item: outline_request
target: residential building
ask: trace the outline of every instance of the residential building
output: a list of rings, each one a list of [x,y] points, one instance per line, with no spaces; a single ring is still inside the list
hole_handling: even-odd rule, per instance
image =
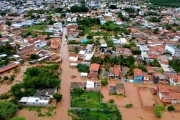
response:
[[[133,70],[134,74],[134,75],[133,79],[134,77],[133,82],[139,82],[137,83],[143,82],[144,78],[143,80],[144,76],[143,78],[143,74],[142,70],[141,70],[137,68]]]
[[[180,48],[179,48],[175,45],[170,44],[166,44],[165,49],[167,51],[171,52],[172,56],[179,57],[180,57]]]

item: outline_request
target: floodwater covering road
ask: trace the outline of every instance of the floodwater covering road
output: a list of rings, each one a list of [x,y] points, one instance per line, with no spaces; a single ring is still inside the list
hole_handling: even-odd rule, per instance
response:
[[[64,28],[63,33],[62,43],[61,46],[60,51],[60,55],[62,59],[61,70],[62,68],[61,81],[61,87],[58,92],[62,94],[63,96],[62,100],[60,101],[62,102],[57,103],[57,106],[55,119],[58,120],[68,120],[71,118],[68,115],[68,110],[70,106],[70,89],[71,79],[71,75],[69,65],[69,53],[68,46],[66,42],[66,38],[65,37],[67,33],[67,28]]]

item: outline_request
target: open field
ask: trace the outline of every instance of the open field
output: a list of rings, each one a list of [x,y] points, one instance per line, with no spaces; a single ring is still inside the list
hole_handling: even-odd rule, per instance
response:
[[[42,31],[43,32],[46,28],[48,26],[44,25],[35,25],[31,26],[26,28],[26,29],[28,32],[37,31]]]
[[[72,92],[71,95],[71,107],[75,107],[86,108],[90,108],[105,109],[114,109],[116,108],[112,105],[111,105],[104,103],[100,103],[101,99],[101,95],[100,92],[85,92],[81,95],[79,96],[76,94]]]

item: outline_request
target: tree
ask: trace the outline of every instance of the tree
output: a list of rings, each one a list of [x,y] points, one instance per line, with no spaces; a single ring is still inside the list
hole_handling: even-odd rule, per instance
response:
[[[36,54],[31,54],[30,57],[31,60],[38,59],[40,58],[40,56]]]
[[[90,10],[85,6],[79,6],[75,5],[70,8],[71,12],[88,12]]]
[[[117,9],[117,6],[115,5],[110,5],[109,8],[112,9]]]
[[[108,84],[108,79],[106,78],[102,80],[101,83],[104,87],[105,86]]]
[[[109,72],[109,67],[107,66],[105,66],[105,71]]]
[[[58,93],[55,93],[53,96],[53,97],[57,102],[61,100],[62,98],[62,94]]]
[[[6,102],[0,101],[0,112],[1,110],[0,114],[0,118],[1,120],[5,120],[9,118],[15,114],[17,110],[17,109],[16,105],[10,102]]]
[[[159,32],[159,29],[157,28],[155,29],[154,29],[153,33],[156,34],[160,33]]]
[[[135,55],[140,55],[141,54],[141,50],[132,50],[132,53]]]
[[[15,79],[15,75],[11,75],[10,77],[10,81],[13,81]]]
[[[11,120],[25,120],[25,117],[21,116],[17,116],[10,119]]]
[[[175,107],[173,106],[168,106],[167,110],[170,111],[175,111]]]
[[[169,64],[178,74],[180,71],[180,66],[179,68],[180,64],[180,59],[173,59],[175,60],[171,60],[170,59]]]
[[[4,79],[5,80],[9,80],[9,77],[8,76],[4,76],[3,80]]]
[[[6,20],[6,25],[11,26],[12,22],[8,20],[7,22]]]
[[[114,99],[110,99],[109,102],[110,103],[114,103]]]
[[[126,108],[130,108],[133,107],[133,104],[126,104],[125,106]]]
[[[88,73],[89,71],[89,66],[88,66],[85,64],[78,64],[78,66],[77,67],[79,72],[84,72]]]
[[[160,105],[156,105],[155,104],[154,109],[153,111],[156,117],[161,118],[162,116],[161,111],[165,110],[165,107]]]
[[[0,33],[0,38],[2,38],[2,35]]]
[[[77,94],[79,96],[83,94],[84,92],[84,90],[80,88],[75,88],[73,91],[73,93]]]

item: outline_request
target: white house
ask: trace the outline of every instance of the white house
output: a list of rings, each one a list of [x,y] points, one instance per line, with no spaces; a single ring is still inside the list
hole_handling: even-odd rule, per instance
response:
[[[179,48],[175,45],[170,44],[166,44],[165,49],[167,51],[171,52],[172,54],[172,56],[179,57],[180,57],[180,48]]]
[[[48,105],[50,101],[50,97],[37,97],[31,96],[33,97],[22,97],[19,102],[20,104],[30,106],[44,106]]]
[[[74,62],[78,61],[78,54],[72,53],[70,53],[69,56],[69,60],[70,62]]]

